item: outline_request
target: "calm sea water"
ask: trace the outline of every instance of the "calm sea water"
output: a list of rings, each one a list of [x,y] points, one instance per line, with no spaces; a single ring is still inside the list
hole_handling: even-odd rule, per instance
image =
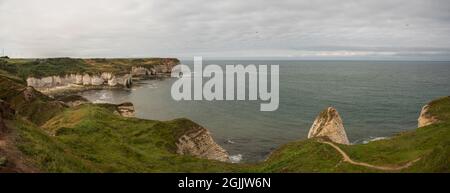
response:
[[[259,106],[260,102],[238,101],[174,101],[171,96],[170,91],[174,79],[154,80],[147,80],[134,85],[131,91],[117,90],[85,91],[80,94],[94,102],[102,102],[119,103],[127,101],[134,103],[137,117],[148,119],[167,120],[183,117],[188,118],[208,128],[212,133],[216,141],[236,157],[242,156],[242,161],[251,162],[264,159],[268,153],[283,144],[294,140],[305,139],[311,125],[318,113],[328,106],[335,106],[342,117],[347,134],[351,142],[360,143],[374,138],[390,136],[398,132],[416,128],[418,115],[422,106],[431,100],[438,97],[450,95],[450,62],[405,62],[357,61],[204,61],[204,65],[209,64],[280,64],[280,101],[279,110],[272,112],[259,112]],[[183,61],[184,64],[192,65],[192,61]]]

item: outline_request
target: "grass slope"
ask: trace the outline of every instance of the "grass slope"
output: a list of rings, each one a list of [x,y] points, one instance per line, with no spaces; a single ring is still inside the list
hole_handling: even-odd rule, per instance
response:
[[[44,171],[55,172],[206,172],[236,171],[237,168],[230,164],[200,159],[189,156],[180,156],[175,153],[175,140],[178,135],[196,124],[183,118],[166,122],[144,120],[132,118],[124,118],[114,114],[107,109],[91,104],[85,104],[72,109],[68,109],[61,114],[53,118],[40,128],[35,127],[25,122],[20,122],[15,126],[18,131],[19,149],[32,160]]]
[[[17,80],[6,77],[0,75],[0,99],[7,101],[17,112],[20,116],[25,118],[33,122],[38,125],[44,124],[47,120],[61,112],[62,112],[65,107],[62,103],[58,102],[39,92],[34,90],[35,89],[25,87],[22,82]],[[32,95],[27,99],[26,93]]]

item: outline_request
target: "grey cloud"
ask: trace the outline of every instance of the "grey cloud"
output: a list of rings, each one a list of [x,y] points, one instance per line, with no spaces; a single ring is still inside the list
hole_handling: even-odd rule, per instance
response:
[[[330,0],[301,1],[297,0],[268,1],[258,0],[229,0],[225,1],[211,0],[186,0],[180,1],[158,0],[12,0],[0,0],[0,48],[6,49],[9,55],[21,57],[53,57],[60,56],[83,57],[141,57],[160,56],[191,57],[195,55],[214,57],[264,57],[325,58],[329,55],[335,57],[355,57],[372,57],[407,59],[450,59],[450,2],[446,0],[350,0],[346,1]]]

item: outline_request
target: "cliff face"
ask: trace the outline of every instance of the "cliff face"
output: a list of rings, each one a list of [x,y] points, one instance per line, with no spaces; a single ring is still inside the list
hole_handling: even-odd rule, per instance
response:
[[[177,148],[177,153],[183,155],[190,155],[202,158],[227,162],[229,161],[229,156],[226,150],[217,144],[213,139],[209,131],[205,128],[199,126],[192,129],[188,132],[181,136],[176,144]]]
[[[40,78],[36,78],[32,77],[27,78],[27,85],[35,88],[39,90],[43,90],[58,87],[65,87],[73,85],[96,86],[117,86],[130,87],[132,83],[132,77],[130,74],[120,75],[114,75],[110,73],[105,72],[98,75],[80,74],[70,74],[63,76],[52,76]]]
[[[152,67],[140,66],[136,66],[132,67],[131,71],[131,75],[134,77],[143,77],[152,76],[160,74],[166,74],[171,73],[172,68],[178,64],[177,62],[170,60],[160,65],[150,66]]]
[[[350,144],[345,131],[342,120],[339,114],[336,109],[332,107],[328,107],[328,108],[321,112],[316,118],[308,133],[308,138],[321,137],[327,137],[332,141],[336,143],[345,144]]]
[[[150,69],[144,68],[146,67],[142,67],[138,66],[140,67],[132,67],[132,68],[131,72],[132,76],[146,76],[155,75],[156,73],[156,72]]]
[[[108,59],[100,60],[88,59],[86,60],[81,60],[86,67],[86,69],[81,68],[79,74],[75,68],[64,75],[59,75],[34,77],[32,74],[26,79],[28,87],[29,85],[40,91],[46,91],[50,89],[70,87],[75,85],[84,86],[99,86],[122,87],[131,87],[133,77],[144,77],[170,73],[172,68],[179,63],[179,60],[173,59],[159,59],[155,61],[142,59],[143,60],[125,60],[127,59],[119,60]],[[64,69],[65,65],[60,65],[60,68]],[[89,70],[89,68],[96,69],[93,71]]]
[[[430,125],[435,123],[439,121],[429,113],[430,105],[426,104],[428,105],[423,106],[422,110],[421,111],[420,115],[418,119],[418,127],[422,127]]]

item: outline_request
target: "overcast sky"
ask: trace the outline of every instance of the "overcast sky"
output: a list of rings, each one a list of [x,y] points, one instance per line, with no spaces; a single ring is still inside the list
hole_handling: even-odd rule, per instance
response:
[[[401,59],[450,60],[450,1],[446,0],[314,0],[310,1],[292,0],[141,0],[0,0],[0,50],[5,49],[6,54],[15,57],[58,57],[62,56],[79,57],[172,57],[189,58],[193,56],[216,57],[273,57],[311,59],[355,58],[370,59]]]

